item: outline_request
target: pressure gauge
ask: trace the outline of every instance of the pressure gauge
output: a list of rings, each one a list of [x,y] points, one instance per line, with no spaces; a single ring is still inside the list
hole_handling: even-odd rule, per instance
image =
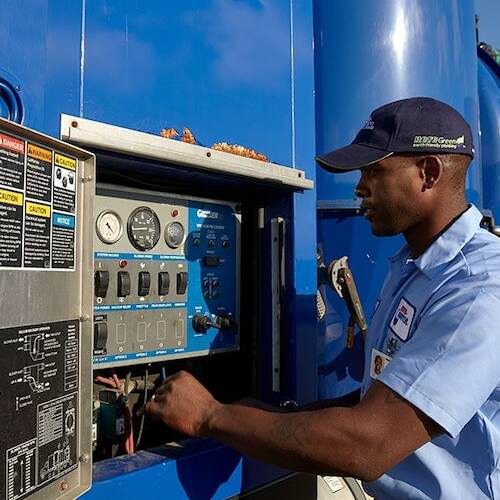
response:
[[[165,240],[168,246],[172,248],[178,248],[183,243],[185,235],[185,231],[184,227],[181,223],[177,222],[172,222],[166,226],[165,233]]]
[[[127,228],[129,239],[133,246],[138,249],[143,251],[152,249],[158,242],[160,235],[160,222],[155,212],[148,207],[139,207],[132,212],[128,219]]]
[[[102,212],[98,217],[96,221],[96,231],[99,238],[104,244],[114,244],[121,238],[123,231],[123,225],[120,216],[112,211],[108,210]]]

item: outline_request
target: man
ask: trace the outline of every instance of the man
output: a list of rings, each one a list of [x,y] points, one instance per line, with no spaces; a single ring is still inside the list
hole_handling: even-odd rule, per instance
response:
[[[356,191],[375,235],[388,236],[403,233],[407,244],[393,257],[368,334],[365,349],[366,365],[361,402],[350,408],[333,407],[283,414],[235,404],[221,405],[194,378],[184,372],[173,376],[158,392],[147,410],[173,427],[191,435],[212,437],[255,457],[292,469],[320,474],[347,475],[362,479],[368,492],[379,499],[467,499],[500,498],[500,386],[500,243],[497,238],[479,227],[481,213],[473,206],[467,206],[464,191],[466,170],[474,153],[470,128],[458,112],[444,103],[428,98],[411,98],[389,104],[374,111],[352,144],[317,158],[323,168],[335,172],[362,169]],[[376,355],[384,361],[380,375],[372,377]]]

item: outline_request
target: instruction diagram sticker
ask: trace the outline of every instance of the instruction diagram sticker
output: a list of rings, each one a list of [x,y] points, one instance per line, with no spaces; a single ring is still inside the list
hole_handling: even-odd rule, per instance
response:
[[[78,466],[78,445],[79,425],[78,402],[79,372],[79,319],[65,321],[0,329],[0,376],[4,381],[2,411],[0,415],[0,425],[2,429],[15,429],[15,432],[0,433],[0,477],[6,478],[0,484],[0,500],[18,500],[74,469]]]
[[[78,160],[46,146],[25,140],[0,130],[0,268],[9,268],[54,271],[68,270],[72,272],[75,268],[76,257],[77,213],[77,184]]]

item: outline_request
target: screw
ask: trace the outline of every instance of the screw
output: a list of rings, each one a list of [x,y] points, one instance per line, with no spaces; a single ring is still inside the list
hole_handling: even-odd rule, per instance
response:
[[[209,150],[206,154],[207,157],[211,157],[211,153]]]
[[[80,319],[81,322],[85,322],[90,320],[90,317],[87,315],[85,314],[81,316]]]
[[[76,120],[71,122],[71,126],[74,128],[77,128],[78,127],[78,123]]]
[[[92,176],[89,176],[81,178],[81,182],[83,183],[90,182],[93,178]]]
[[[64,480],[59,483],[59,490],[62,492],[66,491],[68,488],[68,484],[66,480]]]
[[[79,457],[79,461],[82,463],[88,463],[90,459],[89,455],[86,452]]]
[[[21,91],[21,87],[18,85],[15,87],[16,91],[20,92]]]

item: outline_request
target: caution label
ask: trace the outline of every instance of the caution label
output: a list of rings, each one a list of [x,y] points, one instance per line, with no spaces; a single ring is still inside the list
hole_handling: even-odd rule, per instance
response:
[[[24,267],[50,268],[50,246],[51,234],[50,211],[50,206],[43,205],[27,202],[26,204],[24,244]]]
[[[56,153],[55,156],[55,164],[58,166],[64,167],[71,170],[76,171],[77,161],[76,159],[65,156],[58,153]]]
[[[24,154],[25,150],[24,141],[0,133],[0,184],[4,186],[23,190],[24,186]]]
[[[43,217],[50,217],[50,215],[51,211],[50,206],[38,204],[30,202],[26,202],[26,214],[31,215],[35,215]]]
[[[24,194],[11,191],[3,190],[0,189],[0,202],[7,204],[13,205],[22,206],[23,202],[23,195]]]
[[[52,159],[53,155],[52,151],[43,148],[32,144],[28,144],[28,151],[26,169],[26,196],[32,198],[50,203],[52,200],[51,191],[52,193]]]
[[[20,267],[22,263],[23,222],[23,194],[11,191],[0,189],[0,267]]]
[[[76,191],[76,173],[72,166],[76,167],[76,160],[71,158],[56,154],[56,160],[63,158],[70,168],[66,168],[56,164],[53,179],[53,205],[54,209],[68,212],[75,213]]]

